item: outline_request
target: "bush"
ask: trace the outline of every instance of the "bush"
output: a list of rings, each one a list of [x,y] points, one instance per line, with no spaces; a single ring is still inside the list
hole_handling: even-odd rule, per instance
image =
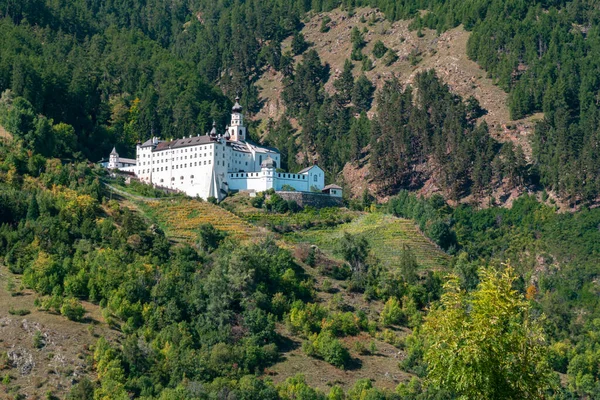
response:
[[[200,225],[198,232],[198,247],[207,252],[211,252],[218,248],[227,235],[227,233],[223,231],[217,229],[210,223]]]
[[[250,199],[250,202],[253,207],[261,209],[264,203],[264,196],[258,195],[257,196]]]
[[[385,66],[390,66],[398,60],[398,57],[395,51],[391,49],[389,49],[386,54],[383,60]]]
[[[11,315],[22,316],[30,314],[30,310],[26,309],[15,309],[11,307],[9,310],[9,314]]]
[[[85,309],[77,299],[73,298],[68,298],[64,300],[62,305],[60,309],[60,313],[64,316],[73,321],[81,321],[86,312]]]
[[[352,336],[357,335],[360,331],[359,320],[352,312],[338,313],[340,312],[332,314],[324,323],[323,326],[323,330],[327,330],[331,332],[334,336]]]
[[[329,31],[330,29],[329,25],[328,25],[331,20],[332,19],[328,16],[324,16],[322,21],[321,24],[320,31],[321,33],[325,33]]]
[[[329,331],[324,331],[318,334],[313,334],[308,343],[303,345],[303,349],[307,355],[321,358],[325,361],[339,368],[344,369],[349,365],[351,358],[347,349],[343,346],[339,340],[334,337]]]
[[[288,325],[293,332],[300,332],[307,336],[313,333],[320,332],[322,320],[327,317],[327,310],[323,307],[316,303],[309,303],[305,304],[297,300],[292,306],[288,318]]]
[[[44,347],[45,343],[43,336],[40,330],[36,330],[33,337],[33,347],[39,349],[43,347]]]
[[[381,321],[384,326],[387,326],[395,324],[399,324],[403,322],[405,318],[404,314],[401,307],[400,302],[394,297],[390,297],[385,304],[381,314]]]
[[[373,50],[373,55],[378,59],[384,56],[388,50],[381,40],[380,40],[375,43]]]

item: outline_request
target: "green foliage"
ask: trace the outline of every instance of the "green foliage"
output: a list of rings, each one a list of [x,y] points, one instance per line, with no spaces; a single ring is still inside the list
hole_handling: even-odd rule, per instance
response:
[[[379,40],[374,44],[373,51],[373,55],[378,59],[382,58],[388,51],[387,47],[385,46],[381,40]]]
[[[341,369],[344,369],[349,367],[351,360],[348,350],[343,346],[339,340],[335,338],[331,332],[327,331],[323,331],[318,334],[313,334],[309,339],[309,341],[304,343],[303,348],[304,351],[307,355],[321,358],[325,361]]]
[[[219,246],[227,236],[226,232],[218,230],[211,224],[202,224],[198,229],[198,245],[202,250],[207,252],[211,252],[218,248]]]
[[[372,60],[367,56],[363,58],[363,59],[361,68],[363,72],[366,72],[372,70],[374,67]]]
[[[321,33],[325,33],[329,31],[330,29],[329,25],[327,25],[331,22],[331,18],[328,16],[324,16],[321,22],[320,31]]]
[[[295,55],[299,55],[303,53],[309,46],[309,45],[306,41],[303,34],[300,32],[298,32],[294,34],[291,45],[293,54]]]
[[[393,49],[388,49],[383,59],[383,61],[384,65],[389,67],[397,61],[399,57]]]
[[[440,306],[429,313],[423,326],[423,332],[427,345],[424,358],[428,366],[428,382],[435,387],[447,389],[467,398],[505,399],[510,398],[540,398],[549,386],[549,367],[546,361],[545,339],[541,323],[532,316],[530,303],[512,288],[516,278],[512,269],[507,266],[506,271],[482,270],[478,288],[469,296],[459,289],[457,277],[450,279],[446,285]]]
[[[33,347],[39,349],[45,346],[45,341],[41,331],[40,330],[36,330],[33,336]]]
[[[295,376],[288,378],[281,384],[277,388],[278,395],[283,400],[294,400],[298,399],[307,400],[325,400],[326,398],[324,394],[312,388],[306,384],[304,376],[300,374]]]
[[[394,297],[390,297],[385,304],[383,309],[381,313],[381,321],[384,326],[394,325],[401,324],[405,320],[405,316],[402,310],[400,302]]]
[[[365,237],[353,235],[349,233],[345,232],[338,245],[338,251],[349,264],[355,274],[361,274],[366,272],[367,266],[367,257],[369,253],[370,246]]]
[[[60,309],[61,314],[66,317],[70,320],[75,321],[81,321],[86,312],[85,308],[81,304],[77,299],[73,298],[66,298],[63,303]]]
[[[22,316],[30,314],[32,312],[28,309],[15,309],[11,307],[10,309],[9,307],[9,314],[11,315]]]

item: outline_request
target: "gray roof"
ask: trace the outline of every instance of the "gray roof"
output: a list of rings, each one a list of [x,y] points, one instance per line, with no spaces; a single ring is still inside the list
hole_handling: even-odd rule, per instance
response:
[[[335,184],[329,184],[331,185],[327,185],[321,190],[324,191],[332,189],[336,189],[341,190],[343,189],[339,186]]]
[[[110,154],[111,155],[117,155],[118,157],[118,152],[117,154],[116,149],[114,146]]]
[[[153,146],[153,141],[151,137],[150,139],[149,139],[140,145],[140,147],[144,147]]]
[[[207,144],[215,142],[211,137],[203,135],[205,136],[199,136],[177,139],[172,141],[168,141],[160,142],[152,151],[159,151],[163,150],[193,146]]]
[[[125,158],[119,157],[119,162],[123,163],[132,164],[137,164],[137,161],[135,159]]]
[[[269,156],[261,163],[261,167],[264,168],[274,168],[275,166],[275,161]]]
[[[310,166],[305,168],[298,172],[298,174],[302,174],[307,172],[311,169],[315,167],[319,168],[320,169],[320,167],[317,167],[319,166],[315,164],[315,165]]]
[[[233,107],[232,106],[232,111],[235,113],[240,113],[242,111],[242,107],[239,103],[239,97],[238,95],[235,99],[235,103]]]

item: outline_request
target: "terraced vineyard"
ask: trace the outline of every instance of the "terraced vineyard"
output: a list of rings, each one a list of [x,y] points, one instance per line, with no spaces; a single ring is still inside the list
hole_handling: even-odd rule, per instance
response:
[[[171,239],[177,241],[192,243],[196,240],[198,227],[203,224],[209,223],[219,230],[225,231],[238,240],[245,240],[251,238],[257,229],[229,211],[207,202],[183,198],[167,198],[159,200],[136,201],[137,205],[146,215],[155,220]]]
[[[377,213],[363,215],[348,223],[342,224],[332,228],[307,230],[293,233],[286,235],[287,239],[294,242],[307,242],[315,245],[330,255],[336,257],[335,250],[337,244],[344,232],[366,236],[374,253],[383,264],[392,267],[399,264],[403,244],[407,245],[413,250],[420,266],[425,269],[437,269],[446,265],[449,257],[423,236],[415,226],[413,221],[397,218],[390,215]]]

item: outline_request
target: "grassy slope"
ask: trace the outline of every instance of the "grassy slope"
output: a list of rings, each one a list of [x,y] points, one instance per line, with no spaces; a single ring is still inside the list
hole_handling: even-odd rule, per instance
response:
[[[409,246],[414,252],[420,266],[424,269],[437,269],[446,265],[448,257],[418,231],[413,221],[402,219],[379,213],[363,214],[352,221],[332,228],[297,232],[287,235],[288,240],[298,243],[305,242],[316,245],[331,256],[336,257],[335,251],[338,241],[345,232],[366,236],[371,246],[373,254],[386,266],[391,267],[398,266],[403,244]]]
[[[234,238],[240,240],[250,239],[258,230],[233,214],[213,204],[192,199],[167,199],[137,202],[138,206],[151,218],[156,221],[159,225],[171,239],[192,244],[196,239],[196,229],[202,224],[210,223],[217,229],[228,232]]]

